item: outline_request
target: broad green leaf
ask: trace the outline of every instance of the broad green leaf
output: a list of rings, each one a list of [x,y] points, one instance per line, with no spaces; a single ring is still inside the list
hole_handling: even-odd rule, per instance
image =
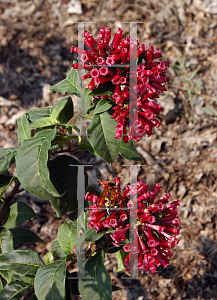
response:
[[[65,289],[66,267],[66,262],[64,258],[44,266],[37,271],[34,285],[35,291],[35,293],[38,299],[43,300],[64,300],[65,298]]]
[[[8,282],[12,281],[13,275],[14,275],[13,272],[6,270],[0,270],[0,275]]]
[[[12,236],[11,232],[7,229],[3,227],[0,227],[0,254],[7,253],[13,251],[13,243]]]
[[[34,275],[27,275],[29,274],[25,275],[20,275],[14,274],[13,277],[13,281],[18,280],[18,281],[22,281],[28,285],[34,285],[34,281],[35,277]]]
[[[116,257],[118,265],[117,273],[118,272],[120,272],[126,269],[126,268],[123,264],[123,262],[128,254],[129,253],[124,252],[123,248],[122,250],[121,248],[120,250],[116,252]]]
[[[48,155],[48,151],[51,145],[51,141],[53,141],[56,135],[56,128],[49,130],[40,132],[37,136],[31,139],[26,140],[21,143],[20,149],[16,157],[16,170],[17,176],[21,183],[24,189],[25,189],[34,195],[42,199],[46,200],[50,200],[56,197],[62,197],[57,191],[50,180],[50,176],[49,171],[47,165]]]
[[[30,127],[29,122],[26,117],[27,115],[25,112],[22,117],[17,120],[18,130],[18,140],[20,143],[24,140],[26,139],[30,139],[31,137]]]
[[[60,227],[58,231],[58,241],[60,246],[64,252],[65,253],[67,254],[72,253],[74,247],[78,239],[77,234],[77,227],[71,225],[67,223],[63,223]]]
[[[97,194],[95,195],[100,196],[101,192],[100,192],[95,188],[91,186],[88,186],[87,192]]]
[[[85,232],[85,241],[88,242],[92,242],[96,241],[102,237],[105,233],[105,231],[100,232],[96,233],[95,228],[91,228],[93,229],[90,229],[86,231]]]
[[[6,178],[9,177],[8,180],[10,177],[10,181],[5,185],[1,187],[0,192],[0,198],[2,197],[5,192],[12,183],[13,181],[17,180],[17,177],[12,176],[14,177],[9,176],[6,177],[6,175],[3,180],[5,179],[6,181]],[[0,175],[0,180],[1,180],[3,176]]]
[[[72,221],[73,225],[77,227],[77,223],[78,213],[78,209],[70,213],[67,217]]]
[[[53,240],[51,247],[51,252],[55,254],[61,258],[65,257],[66,255],[63,251],[61,247],[60,246],[59,241],[58,243],[58,238],[57,238]]]
[[[3,286],[1,278],[0,279],[0,293],[3,289]]]
[[[15,156],[16,156],[19,149],[19,148],[14,147],[16,148],[4,148],[0,149],[0,173],[2,173],[11,167],[11,166],[15,161]]]
[[[45,243],[39,236],[30,230],[26,228],[21,227],[17,227],[13,229],[10,229],[11,233],[12,233],[13,237],[14,246],[17,246],[19,244],[30,243],[34,243],[38,242],[41,243]]]
[[[110,103],[108,99],[101,99],[97,104],[95,109],[93,113],[96,114],[102,113],[110,109],[110,108],[114,105]]]
[[[132,141],[128,141],[128,143],[126,144],[124,143],[123,138],[122,138],[120,142],[118,153],[123,157],[129,160],[139,161],[141,162],[143,161],[142,158],[137,151]]]
[[[12,177],[8,171],[4,171],[4,172],[0,174],[0,187],[2,187],[8,184],[13,176]]]
[[[16,274],[21,275],[30,274],[35,274],[38,268],[39,268],[45,264],[43,262],[39,255],[35,252],[24,250],[16,250],[5,254],[1,254],[0,257],[0,270],[9,270]]]
[[[60,113],[63,109],[67,103],[68,102],[68,98],[71,98],[69,97],[64,97],[64,98],[60,100],[52,107],[51,112],[51,117],[55,119],[58,119]]]
[[[48,166],[50,173],[50,178],[53,184],[59,193],[64,195],[63,196],[50,201],[52,205],[55,209],[59,218],[68,212],[73,211],[78,208],[77,193],[77,172],[78,168],[77,166],[81,164],[75,159],[66,155],[62,155],[57,157],[53,160],[48,161]],[[86,180],[87,182],[87,177]]]
[[[112,292],[120,290],[122,290],[122,288],[118,286],[114,285],[112,285]]]
[[[12,281],[6,285],[2,291],[1,291],[0,295],[0,299],[5,300],[20,299],[26,292],[28,288],[28,286],[27,284],[22,282],[23,281],[19,281],[15,280],[17,281]]]
[[[78,290],[77,284],[78,280],[77,278],[73,278],[73,277],[77,277],[78,276],[77,272],[69,273],[67,270],[66,273],[66,281],[65,285],[66,289],[66,299],[70,299],[71,300],[72,298],[72,296],[76,295],[80,295],[80,294]]]
[[[54,258],[52,252],[48,252],[45,257],[45,264],[49,264],[54,262]]]
[[[67,96],[60,100],[55,104],[51,107],[35,108],[30,109],[28,112],[29,119],[33,122],[39,121],[41,119],[45,120],[50,117],[51,117],[61,123],[66,123],[72,118],[73,114],[73,103],[71,97]]]
[[[77,70],[76,70],[73,68],[71,68],[71,69],[67,75],[66,79],[65,79],[61,81],[55,85],[49,88],[52,91],[57,91],[65,95],[66,93],[78,95],[79,96],[81,85],[80,78],[78,77]]]
[[[114,138],[115,136],[116,130],[115,126],[116,124],[115,120],[111,119],[108,111],[105,112],[101,114],[94,115],[90,124],[87,129],[88,139],[95,151],[98,155],[99,156],[108,163],[111,164],[114,160],[118,153],[118,152],[120,141]]]
[[[51,110],[52,107],[48,106],[50,107],[34,108],[30,109],[27,113],[29,117],[29,119],[33,122],[35,122],[40,119],[45,118],[50,116]]]
[[[112,163],[117,155],[118,154],[130,160],[142,161],[141,157],[136,150],[132,141],[130,141],[126,144],[124,143],[123,138],[120,140],[115,139],[116,131],[115,127],[116,123],[113,119],[110,118],[112,112],[111,110],[100,114],[94,115],[90,124],[87,129],[88,139],[92,147],[86,142],[79,146],[79,149],[83,150],[87,150],[92,153],[99,156],[108,163]]]
[[[73,117],[74,113],[73,102],[71,97],[67,96],[60,100],[52,107],[52,111],[57,108],[55,107],[59,105],[57,104],[60,103],[64,102],[64,105],[62,109],[58,115],[57,116],[58,121],[61,123],[66,123]]]
[[[111,280],[109,275],[104,265],[104,255],[105,257],[103,250],[100,250],[85,263],[85,273],[86,279],[80,279],[79,278],[78,284],[78,288],[83,300],[87,300],[91,299],[98,300],[111,300],[112,291]],[[88,277],[91,279],[87,279]]]
[[[32,124],[30,126],[31,131],[33,129],[43,127],[54,126],[59,122],[56,119],[50,116],[51,117],[47,117],[39,119]]]
[[[84,151],[88,151],[93,154],[97,156],[97,154],[93,147],[92,146],[89,141],[85,141],[83,142],[81,143],[83,144],[78,145],[78,149]]]
[[[3,212],[3,226],[7,228],[8,229],[15,228],[19,222],[23,222],[37,216],[34,212],[33,209],[26,204],[22,202],[14,201],[10,201]]]
[[[99,96],[106,95],[110,96],[114,93],[116,86],[117,85],[113,85],[112,82],[107,82],[105,83],[100,85],[89,93],[90,95],[95,96]]]

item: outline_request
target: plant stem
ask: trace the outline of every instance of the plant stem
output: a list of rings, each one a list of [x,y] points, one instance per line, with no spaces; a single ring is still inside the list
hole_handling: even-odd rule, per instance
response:
[[[79,117],[83,114],[83,110],[81,109],[68,121],[67,125],[74,124]]]
[[[33,293],[34,295],[34,288],[33,287],[21,298],[19,299],[21,300],[25,300],[29,298],[29,295],[30,297]]]

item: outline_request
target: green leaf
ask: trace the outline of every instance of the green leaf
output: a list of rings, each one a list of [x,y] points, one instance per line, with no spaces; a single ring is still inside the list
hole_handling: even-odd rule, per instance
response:
[[[128,141],[128,143],[126,144],[124,143],[123,138],[123,136],[120,142],[118,153],[123,157],[129,160],[139,161],[142,162],[143,160],[142,158],[137,151],[132,141]]]
[[[99,85],[100,86],[96,88],[89,93],[90,95],[95,96],[99,96],[106,95],[110,96],[113,95],[116,87],[117,86],[111,83],[113,82],[106,82],[106,83]]]
[[[54,262],[54,258],[52,252],[48,252],[45,257],[45,263],[48,264],[53,263]]]
[[[13,277],[13,281],[15,280],[22,281],[27,284],[30,285],[34,285],[34,283],[35,275],[27,275],[29,274],[25,275],[20,275],[14,274]]]
[[[65,79],[61,81],[55,85],[49,88],[52,91],[57,91],[65,95],[66,93],[78,95],[79,96],[81,85],[80,78],[78,77],[77,70],[76,70],[73,68],[71,68],[71,69],[67,75],[66,79]]]
[[[83,150],[87,150],[92,153],[99,156],[108,163],[112,163],[117,155],[118,154],[130,160],[142,161],[141,157],[136,150],[132,141],[130,141],[126,144],[124,143],[123,138],[120,140],[115,139],[116,131],[115,127],[116,123],[113,119],[110,118],[112,112],[111,110],[105,112],[101,114],[94,115],[90,124],[87,129],[88,139],[92,147],[86,142],[79,146],[79,149]]]
[[[212,107],[208,105],[205,107],[200,107],[201,110],[210,115],[212,115],[217,116],[217,111]]]
[[[192,108],[194,106],[192,96],[192,91],[188,85],[187,90],[187,92],[189,100],[189,102]]]
[[[13,275],[14,275],[13,272],[5,270],[1,270],[0,273],[1,276],[8,282],[12,281]]]
[[[29,117],[29,119],[33,122],[35,122],[40,119],[45,118],[50,116],[51,110],[52,107],[48,106],[50,107],[36,108],[34,108],[30,109],[27,113]]]
[[[0,149],[0,173],[2,173],[11,167],[11,166],[15,161],[15,156],[16,156],[19,149],[20,148],[14,147],[16,148],[6,148]]]
[[[83,299],[84,300],[94,299],[95,300],[111,300],[112,289],[110,276],[109,275],[104,265],[104,255],[105,257],[103,250],[100,250],[85,263],[85,273],[86,278],[90,276],[90,279],[79,279],[78,286],[79,291]]]
[[[21,281],[11,281],[11,282],[7,284],[1,292],[0,295],[0,299],[5,300],[19,299],[25,294],[29,286]]]
[[[63,223],[60,227],[58,231],[58,241],[60,246],[64,252],[65,253],[67,254],[72,253],[74,247],[78,239],[77,234],[77,227],[71,225],[67,223]]]
[[[63,251],[61,247],[60,246],[58,239],[59,238],[57,238],[53,240],[51,247],[51,252],[55,254],[61,258],[65,257],[66,255]]]
[[[7,228],[8,229],[15,228],[19,222],[23,222],[37,216],[34,212],[33,209],[26,204],[22,202],[14,201],[10,201],[3,212],[3,226]]]
[[[33,129],[42,127],[55,126],[58,122],[55,118],[51,117],[47,117],[39,119],[32,124],[30,126],[31,131]]]
[[[129,253],[124,252],[123,248],[122,250],[121,248],[120,250],[116,252],[116,257],[118,265],[117,273],[118,272],[120,272],[126,269],[126,268],[123,264],[123,262],[128,254]]]
[[[1,278],[0,279],[0,293],[3,289],[3,286]]]
[[[97,194],[95,195],[100,196],[101,192],[98,191],[98,190],[91,186],[88,186],[87,192]]]
[[[76,295],[80,295],[79,291],[78,290],[77,284],[78,280],[77,278],[73,279],[75,278],[72,279],[72,277],[78,277],[77,272],[69,273],[67,270],[66,272],[66,285],[65,283],[66,289],[66,299],[70,299],[71,300],[72,298],[72,296]]]
[[[32,129],[42,127],[47,127],[54,126],[60,122],[61,123],[66,123],[72,118],[73,114],[73,103],[71,97],[67,96],[60,100],[52,107],[47,107],[46,110],[43,108],[37,108],[31,109],[28,113],[29,117],[33,122],[33,124],[31,124],[30,129]]]
[[[39,236],[30,230],[26,228],[21,227],[17,227],[13,229],[10,229],[11,233],[12,233],[13,237],[14,246],[17,246],[18,244],[33,243],[37,243],[35,242],[41,243],[45,243]]]
[[[67,96],[60,100],[54,105],[52,109],[54,110],[55,109],[57,104],[62,101],[65,104],[60,112],[60,113],[57,117],[58,121],[61,123],[66,123],[71,119],[74,114],[73,102],[71,97]]]
[[[7,229],[3,227],[0,227],[0,254],[7,253],[13,251],[13,243],[12,236],[11,232]]]
[[[57,157],[53,160],[48,161],[48,166],[50,173],[50,178],[53,184],[59,193],[64,195],[61,197],[57,198],[50,201],[52,205],[55,209],[59,218],[68,212],[73,211],[78,208],[77,193],[77,172],[78,168],[77,166],[81,164],[75,159],[66,155],[62,155]],[[70,165],[76,165],[74,167]],[[87,182],[87,176],[86,179]]]
[[[16,274],[21,275],[29,274],[32,275],[36,273],[37,269],[44,265],[43,261],[37,253],[31,251],[21,250],[16,250],[5,254],[1,254],[0,257],[0,270],[9,270]]]
[[[64,300],[65,298],[65,287],[66,267],[66,263],[65,259],[59,259],[59,260],[44,266],[37,271],[35,281],[34,287],[35,289],[35,293],[38,299],[43,300]]]
[[[199,70],[197,69],[193,71],[189,77],[191,81],[194,77],[195,77]]]
[[[46,200],[50,200],[61,196],[57,191],[53,185],[50,180],[50,176],[49,171],[47,165],[48,155],[48,151],[51,145],[51,141],[55,140],[56,133],[56,129],[55,129],[40,132],[37,136],[31,139],[26,140],[21,143],[20,149],[16,157],[16,170],[17,176],[21,183],[24,189],[25,189],[34,195],[42,199]]]
[[[88,151],[93,154],[97,156],[97,154],[93,147],[92,146],[89,141],[85,141],[83,142],[81,143],[83,144],[78,145],[78,149],[84,151]]]
[[[118,286],[114,285],[112,285],[112,292],[120,290],[122,290],[122,288]]]
[[[11,178],[10,179],[9,183],[8,183],[2,187],[1,186],[0,193],[0,199],[2,197],[5,192],[12,183],[13,181],[17,180],[17,177],[12,176],[14,177],[8,176],[4,176],[5,178],[3,179],[6,179],[6,177],[10,177],[7,179]],[[0,178],[1,180],[3,176],[0,176]]]
[[[2,187],[8,184],[13,176],[10,176],[10,173],[7,171],[6,171],[1,174],[0,175],[0,187]]]
[[[113,105],[114,104],[112,104],[107,100],[109,99],[101,99],[97,104],[95,109],[93,113],[96,114],[102,113],[110,109]]]
[[[91,228],[93,229],[90,229],[86,231],[85,232],[85,241],[88,242],[92,242],[96,241],[102,237],[105,233],[105,231],[103,231],[96,233],[95,228]]]
[[[90,124],[87,129],[88,139],[95,151],[98,155],[99,156],[109,164],[111,164],[114,160],[118,153],[118,152],[120,141],[114,138],[116,133],[116,129],[115,127],[116,123],[115,120],[111,119],[108,111],[105,112],[101,114],[94,115]]]
[[[29,122],[26,117],[27,115],[25,112],[22,117],[17,120],[18,130],[18,140],[20,143],[24,140],[26,139],[30,139],[31,138],[30,127]]]
[[[78,209],[76,209],[76,210],[72,212],[67,216],[73,223],[73,225],[77,227],[77,223],[78,213]]]
[[[65,97],[59,101],[52,107],[51,112],[51,116],[49,116],[55,119],[58,119],[60,113],[63,109],[68,101],[68,97]]]

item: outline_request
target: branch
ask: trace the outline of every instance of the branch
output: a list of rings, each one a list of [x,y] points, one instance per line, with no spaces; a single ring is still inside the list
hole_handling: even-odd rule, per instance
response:
[[[29,298],[29,295],[30,297],[33,293],[34,295],[34,288],[33,287],[21,298],[19,299],[21,300],[25,300]]]
[[[81,109],[68,121],[67,125],[74,124],[79,117],[83,114],[83,110]]]

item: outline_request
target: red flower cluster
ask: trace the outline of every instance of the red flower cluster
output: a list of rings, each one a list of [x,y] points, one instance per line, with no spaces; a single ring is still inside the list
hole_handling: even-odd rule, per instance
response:
[[[121,139],[122,134],[125,143],[133,139],[137,141],[141,140],[146,133],[149,137],[152,133],[152,128],[155,126],[159,127],[160,123],[155,117],[163,110],[160,106],[154,99],[159,97],[159,93],[166,90],[165,85],[170,80],[166,75],[166,70],[169,65],[169,61],[165,62],[153,61],[163,56],[161,52],[156,50],[152,45],[149,49],[143,44],[139,45],[137,41],[132,40],[128,35],[125,39],[122,28],[118,28],[110,46],[111,28],[106,29],[102,26],[97,37],[97,42],[89,32],[84,32],[84,44],[89,47],[91,51],[83,50],[76,47],[71,47],[71,52],[79,53],[85,69],[89,72],[80,79],[92,78],[88,87],[90,91],[96,87],[106,82],[110,82],[116,86],[112,99],[117,104],[112,108],[116,111],[111,117],[117,121],[115,138]],[[133,48],[138,55],[132,59],[138,59],[137,71],[133,75],[130,72],[129,65],[131,56],[130,52],[134,53]],[[132,94],[133,101],[129,102],[129,92],[130,94],[129,80],[130,74],[135,80],[137,84]],[[133,117],[129,123],[130,113],[134,111]],[[78,67],[78,63],[72,65],[76,70]],[[129,129],[129,136],[127,133],[127,126]]]
[[[101,200],[99,197],[92,193],[87,193],[85,198],[88,200],[93,202],[94,204],[91,210],[89,226],[90,228],[95,227],[96,232],[103,230],[107,230],[111,228],[115,228],[115,232],[110,235],[115,246],[119,247],[121,242],[124,243],[129,236],[130,223],[129,225],[129,209],[133,204],[137,206],[137,232],[134,237],[132,249],[129,243],[122,247],[126,253],[130,251],[138,254],[138,268],[146,271],[150,271],[153,274],[157,272],[156,267],[163,265],[164,267],[168,266],[170,259],[173,254],[170,250],[174,248],[174,246],[180,241],[175,237],[179,234],[180,226],[180,221],[178,218],[178,211],[177,206],[181,205],[179,200],[178,200],[168,204],[168,199],[171,198],[169,193],[166,194],[158,200],[155,199],[160,190],[161,186],[157,183],[153,193],[150,190],[148,184],[146,185],[141,179],[136,186],[126,186],[123,196],[118,190],[118,198],[122,200],[117,208],[109,216],[108,211],[104,210],[98,205]],[[130,254],[128,254],[124,262],[124,264],[129,271],[129,265],[134,263],[136,257],[134,254],[132,261],[130,261]],[[120,185],[120,178],[115,178],[118,188]],[[134,245],[138,245],[136,251]],[[134,198],[130,200],[130,195]]]

